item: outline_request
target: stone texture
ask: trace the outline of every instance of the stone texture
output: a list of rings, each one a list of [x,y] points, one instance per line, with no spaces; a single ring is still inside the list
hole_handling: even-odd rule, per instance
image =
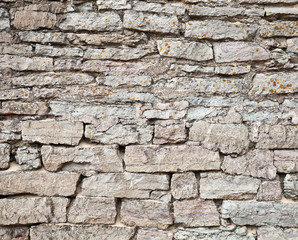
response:
[[[282,191],[281,184],[278,178],[275,180],[262,180],[262,182],[258,191],[257,198],[258,201],[274,201],[281,200],[282,198]]]
[[[295,21],[277,21],[271,22],[263,21],[260,28],[260,33],[262,37],[276,37],[280,36],[293,37],[298,36],[298,27]]]
[[[173,205],[174,205],[174,215],[175,223],[181,223],[185,225],[190,227],[207,226],[219,226],[219,214],[217,210],[216,206],[213,201],[195,200],[186,200],[182,201],[175,201]]]
[[[44,167],[49,171],[56,171],[62,168],[63,170],[72,171],[78,171],[84,173],[89,171],[102,172],[122,172],[123,170],[122,161],[117,146],[101,146],[83,147],[79,146],[75,147],[71,147],[47,146],[43,145],[41,149],[42,159]]]
[[[298,172],[298,154],[297,150],[291,150],[293,151],[287,150],[275,150],[274,153],[274,164],[277,169],[278,173],[279,172],[285,173]]]
[[[141,102],[152,103],[157,102],[160,100],[154,96],[154,95],[150,93],[134,92],[124,91],[120,91],[122,92],[115,92],[111,93],[108,97],[110,101],[115,102]]]
[[[144,174],[140,174],[130,173],[124,172],[126,173],[104,173],[93,176],[83,179],[82,186],[82,195],[85,196],[115,197],[120,198],[148,198],[152,190],[169,190],[169,177],[166,175]]]
[[[38,142],[42,143],[47,144],[51,143],[56,144],[77,145],[82,137],[83,133],[83,124],[78,122],[57,121],[53,120],[47,120],[33,121],[29,120],[22,122],[22,139],[33,142]]]
[[[149,145],[147,146],[127,146],[126,149],[124,158],[126,170],[132,172],[169,172],[182,171],[215,170],[219,170],[221,162],[218,153],[207,150],[199,146],[189,146],[185,145],[171,146],[167,146]]]
[[[6,101],[1,103],[0,114],[5,115],[9,115],[13,114],[20,115],[44,115],[48,112],[48,108],[45,102],[24,102],[10,101]]]
[[[0,8],[0,30],[6,30],[10,29],[10,24],[8,11],[6,9],[2,8]]]
[[[248,9],[241,7],[214,7],[204,7],[193,5],[189,9],[189,15],[194,16],[206,16],[210,17],[215,16],[217,17],[222,16],[233,17],[245,15],[248,16],[252,16],[256,17],[257,16],[263,16],[265,12],[263,9],[259,8],[252,9]]]
[[[35,52],[37,55],[41,55],[53,57],[82,57],[84,53],[84,51],[80,48],[73,48],[75,47],[69,48],[64,47],[62,48],[50,46],[46,46],[37,44],[36,43]]]
[[[285,197],[294,199],[298,199],[298,174],[287,174],[283,182],[284,188],[284,193]]]
[[[155,230],[140,229],[137,234],[137,240],[172,240],[173,238],[173,233],[169,231]]]
[[[190,134],[189,136],[190,140],[201,143],[205,147],[209,149],[215,150],[219,150],[224,153],[239,153],[243,152],[247,150],[249,145],[248,134],[248,130],[246,126],[241,124],[212,124],[202,121],[198,121],[193,124],[190,130]]]
[[[14,171],[12,172],[6,172],[0,174],[1,183],[0,188],[0,195],[4,195],[29,194],[34,194],[42,196],[72,196],[75,192],[77,183],[79,179],[79,174],[73,173],[64,172],[58,173],[52,173],[43,171],[33,172]]]
[[[216,66],[215,68],[215,72],[216,74],[229,75],[233,75],[249,73],[251,69],[251,66],[249,65],[242,66],[238,65],[234,66],[230,65],[231,66],[224,65],[222,66]]]
[[[7,90],[9,89],[0,90],[0,100],[13,100],[22,99],[26,99],[30,97],[30,95],[32,95],[30,90],[22,88],[23,89],[17,89]]]
[[[276,175],[276,168],[273,164],[273,153],[269,151],[265,150],[256,150],[248,152],[246,155],[235,157],[225,156],[221,167],[224,172],[231,174],[240,174],[259,178],[274,179]]]
[[[173,143],[177,143],[186,141],[186,137],[187,139],[185,124],[174,124],[170,122],[163,122],[163,120],[160,124],[156,125],[155,124],[154,133],[153,144],[158,144]]]
[[[213,45],[214,47],[215,61],[220,63],[225,62],[232,62],[253,61],[260,61],[269,60],[270,56],[268,52],[261,46],[255,43],[239,42],[224,42],[220,43],[214,43]]]
[[[297,217],[298,212],[297,210],[298,206],[294,203],[262,202],[246,202],[230,201],[224,200],[222,206],[221,212],[223,218],[230,218],[232,222],[238,225],[253,225],[257,226],[270,225],[274,225],[284,227],[297,227]]]
[[[258,238],[260,240],[268,240],[266,239],[275,240],[285,239],[290,240],[294,240],[297,238],[298,234],[298,230],[294,228],[292,229],[284,229],[276,227],[270,226],[266,226],[258,228],[257,232]]]
[[[156,3],[150,2],[148,3],[140,1],[135,1],[133,5],[133,10],[144,12],[150,12],[163,13],[172,14],[181,15],[185,14],[186,8],[185,6],[177,5],[169,3],[163,4]]]
[[[115,10],[124,9],[129,9],[131,8],[131,4],[129,4],[127,0],[119,0],[115,1],[111,0],[97,0],[97,4],[98,10],[107,9],[117,9]]]
[[[245,176],[234,176],[228,175],[221,173],[200,173],[200,197],[206,199],[253,199],[256,195],[259,188],[261,182],[260,180]]]
[[[50,29],[54,27],[56,23],[57,17],[56,19],[56,15],[48,12],[41,12],[26,10],[22,11],[16,11],[14,16],[14,20],[12,23],[15,28],[22,30],[34,30],[42,28],[48,28]]]
[[[22,170],[29,170],[36,169],[41,167],[41,158],[39,148],[32,146],[23,146],[17,148],[15,156],[16,162],[20,165],[21,165]]]
[[[287,51],[290,52],[298,53],[298,46],[297,48],[298,44],[298,38],[289,38],[291,39],[287,39]]]
[[[131,87],[136,86],[150,86],[152,82],[152,78],[150,76],[146,76],[132,75],[123,76],[119,75],[121,76],[107,76],[103,78],[98,78],[95,80],[99,83],[103,82],[105,85],[113,87],[123,86],[127,86]]]
[[[1,121],[0,122],[0,142],[13,141],[22,139],[21,138],[21,126],[20,121],[16,120],[3,120]]]
[[[162,228],[166,228],[174,222],[170,213],[170,208],[169,204],[161,201],[147,200],[123,200],[121,206],[121,223],[131,226],[152,227]]]
[[[85,197],[76,197],[73,202],[69,209],[68,216],[68,222],[72,223],[76,223],[105,224],[114,224],[116,215],[116,204],[114,199],[112,198]]]
[[[298,13],[298,9],[294,7],[286,6],[265,6],[266,16],[277,15],[297,15]]]
[[[174,198],[177,199],[182,199],[193,198],[198,196],[198,182],[194,173],[192,172],[188,172],[186,173],[177,173],[172,175],[171,182],[171,192]]]
[[[0,54],[7,54],[25,56],[31,56],[33,54],[33,50],[32,46],[27,45],[23,44],[1,44],[0,47]]]
[[[257,30],[257,25],[253,24],[245,24],[238,22],[229,22],[217,20],[207,20],[205,21],[191,21],[186,23],[185,37],[191,37],[199,39],[215,39],[213,40],[225,39],[242,40],[251,39],[255,34]]]
[[[197,61],[205,61],[213,59],[213,51],[210,45],[203,43],[191,42],[181,41],[177,41],[169,39],[164,39],[162,40],[158,40],[157,43],[158,50],[160,55],[168,57],[182,58],[185,59]]]
[[[3,240],[18,240],[20,239],[25,240],[29,240],[29,228],[25,227],[12,227],[14,228],[8,227],[0,227],[0,238]]]
[[[1,144],[0,145],[0,170],[9,168],[10,156],[11,146],[9,144],[5,143]]]
[[[66,34],[58,32],[48,32],[44,33],[42,32],[28,31],[22,31],[24,32],[19,32],[18,35],[19,36],[21,41],[26,42],[40,43],[43,44],[49,43],[66,44]]]
[[[55,239],[64,240],[71,239],[86,240],[84,239],[94,240],[98,239],[99,235],[102,240],[129,240],[134,234],[134,228],[126,227],[94,225],[72,225],[68,224],[62,225],[47,225],[43,224],[41,225],[33,226],[30,230],[30,240],[46,240]]]
[[[190,120],[201,120],[205,118],[214,117],[220,115],[221,115],[226,111],[221,110],[217,110],[213,108],[195,107],[190,107],[187,113],[187,119]]]

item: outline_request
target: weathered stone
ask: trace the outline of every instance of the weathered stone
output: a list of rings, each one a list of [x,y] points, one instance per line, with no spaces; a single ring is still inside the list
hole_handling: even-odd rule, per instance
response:
[[[187,120],[201,120],[205,118],[212,117],[214,117],[218,115],[221,115],[226,111],[222,110],[218,110],[213,108],[195,107],[190,107],[187,113]]]
[[[243,113],[242,116],[243,121],[248,122],[254,122],[261,121],[266,122],[274,119],[278,119],[281,118],[281,114],[280,112],[276,113],[266,111],[262,110],[263,111]]]
[[[185,124],[176,124],[169,122],[160,122],[160,124],[156,124],[155,126],[154,133],[153,144],[157,144],[174,143],[185,142],[187,137],[186,135],[186,131]]]
[[[215,150],[219,150],[224,153],[240,153],[247,150],[249,145],[248,133],[248,129],[245,125],[241,124],[211,124],[207,122],[202,121],[198,121],[193,124],[190,130],[190,137],[189,135],[190,140],[201,143],[205,147],[209,149]]]
[[[265,150],[256,150],[248,152],[246,155],[235,157],[225,156],[221,167],[224,172],[231,174],[240,174],[248,176],[256,177],[260,178],[273,179],[276,177],[276,169],[273,163],[273,153],[269,151]]]
[[[185,225],[190,227],[207,226],[218,226],[220,225],[219,220],[219,214],[217,210],[216,206],[213,201],[207,200],[208,201],[200,200],[185,200],[181,201],[175,201],[173,205],[174,205],[174,215],[175,223],[181,223]]]
[[[147,144],[151,141],[153,133],[153,126],[146,126],[126,125],[118,124],[114,125],[105,131],[101,131],[101,125],[87,125],[85,131],[85,137],[90,139],[92,142],[96,142],[104,144],[118,144],[124,146],[130,144]]]
[[[218,74],[227,75],[231,75],[242,74],[249,73],[251,69],[251,67],[250,65],[242,66],[229,66],[223,65],[225,66],[216,66],[215,69],[215,73]]]
[[[113,101],[132,102],[140,101],[141,102],[146,102],[150,103],[157,102],[160,100],[154,96],[154,95],[150,93],[134,92],[120,91],[122,92],[114,92],[109,95],[109,99]]]
[[[107,9],[114,9],[118,10],[123,9],[129,9],[131,8],[131,4],[129,4],[127,0],[119,0],[115,1],[111,0],[97,0],[97,4],[98,10]]]
[[[174,198],[177,199],[184,199],[196,197],[198,196],[198,183],[195,175],[192,171],[187,173],[177,173],[172,175],[171,182],[171,192]]]
[[[56,71],[60,71],[75,70],[81,70],[82,68],[82,60],[80,59],[55,59],[54,61],[54,65],[53,69]]]
[[[124,76],[118,75],[120,76],[108,76],[101,78],[100,77],[95,80],[99,83],[103,82],[102,83],[108,86],[116,87],[121,86],[127,86],[131,87],[136,86],[150,86],[152,82],[152,78],[149,76],[129,75]]]
[[[76,31],[80,30],[99,31],[114,31],[121,30],[122,28],[122,22],[119,15],[115,13],[111,12],[98,13],[90,12],[83,12],[79,13],[69,13],[65,15],[65,20],[60,23],[59,28],[63,30],[67,30]]]
[[[232,17],[245,15],[246,16],[255,16],[253,17],[260,16],[264,16],[265,10],[256,8],[252,9],[248,9],[240,7],[204,7],[193,5],[189,9],[189,15],[192,16],[217,16],[215,17],[223,16]]]
[[[73,173],[64,172],[58,173],[53,173],[41,171],[29,172],[16,171],[12,172],[0,173],[1,184],[0,187],[0,195],[13,195],[18,194],[29,193],[44,196],[70,196],[74,194],[76,189],[76,185],[79,179],[79,174]]]
[[[221,163],[218,153],[207,150],[199,146],[188,146],[186,145],[168,146],[148,145],[146,146],[127,146],[126,149],[124,158],[126,170],[132,172],[167,172],[186,171],[211,170],[219,170]]]
[[[214,40],[224,39],[245,40],[254,36],[257,30],[257,26],[254,24],[245,24],[238,22],[229,22],[217,20],[209,20],[205,21],[191,21],[186,23],[185,37],[191,37],[201,39],[216,39]]]
[[[6,101],[1,103],[0,114],[3,115],[9,115],[13,114],[22,115],[43,115],[47,113],[48,112],[48,108],[45,102],[22,102],[10,101]]]
[[[221,96],[213,96],[211,97],[186,97],[185,100],[187,100],[189,102],[190,106],[198,106],[196,105],[207,107],[231,107],[243,103],[243,98],[235,97],[234,98],[230,97],[229,98]]]
[[[82,186],[82,196],[96,196],[107,197],[130,198],[148,198],[151,191],[156,190],[169,190],[169,176],[165,175],[143,174],[127,173],[103,173],[83,179]]]
[[[13,37],[11,33],[3,31],[4,32],[0,32],[0,42],[3,43],[10,43],[12,41]]]
[[[289,4],[293,4],[298,2],[297,0],[239,0],[240,3],[246,3],[253,4],[251,3],[265,4],[269,3],[276,4],[284,3]]]
[[[31,91],[29,89],[25,89],[21,88],[23,89],[6,89],[0,90],[0,100],[10,100],[23,99],[27,99],[31,95]]]
[[[0,44],[0,54],[5,54],[18,55],[23,56],[21,55],[27,56],[31,56],[33,54],[33,50],[32,46],[23,44]]]
[[[12,141],[21,139],[21,126],[20,121],[16,120],[3,120],[5,121],[0,121],[0,142]]]
[[[204,61],[213,59],[213,52],[212,47],[205,43],[178,41],[177,41],[169,39],[164,39],[162,40],[158,40],[157,43],[158,50],[160,55],[169,57],[182,58],[197,61]]]
[[[10,26],[9,15],[7,10],[3,8],[0,8],[0,31],[2,30],[6,30],[10,29]]]
[[[34,226],[30,228],[30,240],[49,240],[53,239],[66,240],[74,239],[81,240],[89,239],[87,240],[97,240],[100,235],[100,240],[130,240],[134,234],[134,228],[126,227],[111,226],[101,225],[69,225],[71,224],[63,225],[49,225],[44,224],[40,225]]]
[[[148,3],[141,1],[135,1],[133,5],[133,10],[143,12],[148,12],[163,13],[172,14],[181,15],[185,14],[186,10],[186,7],[182,6],[175,5],[170,3],[166,4],[152,3],[153,2]]]
[[[1,212],[0,223],[2,225],[16,225],[31,224],[40,223],[57,222],[54,220],[58,219],[66,221],[66,204],[61,205],[63,200],[64,203],[68,202],[68,199],[61,199],[62,201],[56,201],[60,198],[33,197],[35,198],[18,198],[12,199],[8,198],[0,199],[0,208]],[[64,217],[62,211],[54,211],[58,208],[64,208]]]
[[[85,223],[100,224],[98,223],[105,224],[114,224],[116,215],[116,206],[115,199],[111,198],[86,197],[77,197],[72,204],[69,209],[68,216],[68,222],[75,223]]]
[[[296,203],[262,202],[248,202],[232,201],[224,200],[222,206],[221,212],[222,214],[222,218],[230,218],[232,222],[238,225],[253,225],[258,226],[269,225],[273,225],[285,227],[297,227],[298,207]]]
[[[294,7],[288,6],[265,6],[266,16],[279,15],[297,15],[298,13],[298,9]]]
[[[47,72],[49,73],[32,74],[20,77],[18,77],[12,78],[12,81],[13,85],[20,86],[36,86],[53,85],[57,86],[58,85],[83,85],[91,83],[94,79],[95,78],[90,75],[82,73],[77,73],[55,72],[57,73],[51,72]]]
[[[0,143],[0,170],[9,168],[10,156],[11,147],[10,145],[6,143],[2,143],[1,145]]]
[[[145,118],[150,119],[161,119],[165,120],[172,119],[180,119],[184,118],[185,115],[187,110],[180,110],[170,109],[168,110],[150,109],[144,111],[142,116]]]
[[[261,24],[260,29],[260,33],[262,37],[276,37],[280,36],[293,37],[298,36],[298,25],[293,21],[277,21],[271,22],[263,21]]]
[[[290,38],[292,39],[287,39],[287,51],[290,52],[298,53],[298,38]]]
[[[137,234],[137,240],[173,240],[173,233],[169,231],[165,231],[150,229],[151,230],[144,229],[140,229]]]
[[[162,228],[166,228],[174,222],[170,213],[170,208],[169,204],[161,201],[149,200],[129,200],[123,199],[121,206],[121,222],[125,224],[130,226],[153,227]]]
[[[14,16],[14,20],[12,23],[15,28],[23,30],[35,30],[41,28],[48,28],[50,29],[54,27],[56,23],[56,15],[48,12],[33,11],[29,10],[26,10],[22,11],[16,11],[15,15]]]
[[[169,33],[178,34],[179,32],[180,25],[179,24],[178,18],[176,16],[172,16],[152,14],[139,12],[128,10],[129,11],[125,11],[124,18],[124,22],[123,24],[125,28],[138,30],[145,31],[163,33]]]
[[[73,48],[75,47],[69,48],[65,48],[67,47],[60,48],[51,46],[47,46],[38,44],[36,44],[35,50],[35,54],[40,55],[42,55],[54,57],[82,57],[84,53],[84,52],[82,49],[78,48]]]
[[[265,125],[259,130],[259,134],[256,147],[258,148],[265,149],[272,149],[279,148],[281,149],[286,148],[290,149],[291,148],[297,148],[298,146],[297,136],[298,134],[298,129],[296,126],[278,125],[270,126],[272,125]]]
[[[0,227],[0,236],[1,240],[20,240],[18,239],[25,240],[29,240],[29,228],[25,227]]]
[[[28,58],[20,56],[8,55],[2,55],[4,56],[0,56],[0,69],[10,68],[14,70],[21,71],[29,70],[36,71],[49,71],[52,69],[53,65],[53,59],[51,58],[46,58],[38,57]]]
[[[172,196],[170,192],[169,191],[155,190],[150,193],[150,199],[154,200],[158,200],[170,203],[172,199]]]
[[[281,184],[279,180],[279,179],[275,180],[262,180],[262,182],[258,191],[257,198],[257,200],[262,201],[274,201],[281,200],[282,198],[282,193]]]
[[[294,229],[284,229],[276,227],[270,226],[265,226],[263,227],[259,227],[257,231],[257,235],[259,240],[269,240],[267,239],[274,240],[279,240],[283,239],[290,240],[296,240],[298,235],[298,229],[292,228]]]
[[[23,42],[27,42],[42,43],[42,44],[49,43],[65,44],[67,43],[66,38],[66,34],[58,32],[55,33],[51,32],[46,32],[48,33],[29,31],[25,31],[21,32],[18,32],[18,36],[19,36],[21,41]]]
[[[287,173],[298,172],[298,151],[296,150],[288,151],[290,150],[275,150],[274,153],[274,164],[277,169],[278,172]]]
[[[76,171],[78,168],[82,171],[90,171],[90,170],[98,172],[123,172],[122,160],[118,152],[118,147],[110,145],[111,146],[103,146],[81,147],[81,146],[66,148],[67,147],[51,146],[42,146],[41,151],[43,164],[47,171],[56,171],[61,168],[66,164],[65,169],[66,167],[68,171],[72,170]]]
[[[255,43],[239,42],[224,42],[222,43],[215,43],[213,44],[214,48],[215,60],[217,62],[230,62],[253,61],[257,61],[266,60],[270,59],[270,56],[268,52],[264,48],[259,45]]]
[[[58,144],[77,145],[81,139],[83,135],[83,124],[79,122],[58,121],[52,120],[45,120],[35,121],[30,120],[26,121],[22,121],[22,139],[33,142],[38,142],[46,144],[51,144],[49,143]]]
[[[289,198],[298,199],[298,174],[287,174],[285,178],[283,183],[284,187],[284,193],[285,197]]]
[[[39,149],[37,147],[29,146],[21,146],[23,147],[18,147],[15,156],[16,162],[20,165],[21,165],[22,170],[29,170],[36,169],[40,167],[41,167],[41,158]]]

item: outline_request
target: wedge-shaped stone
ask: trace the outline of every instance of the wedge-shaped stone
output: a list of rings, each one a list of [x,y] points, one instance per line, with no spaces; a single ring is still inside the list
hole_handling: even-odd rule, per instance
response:
[[[284,195],[288,198],[298,199],[298,174],[287,174],[285,178],[283,183],[284,187]]]
[[[61,168],[62,168],[65,163],[68,171],[72,170],[75,171],[78,169],[88,171],[92,170],[98,172],[123,172],[122,160],[118,152],[118,147],[111,145],[109,146],[103,146],[81,147],[81,146],[66,148],[67,147],[51,146],[42,146],[41,151],[43,164],[47,171],[56,171]]]
[[[77,145],[81,139],[83,135],[83,124],[79,122],[58,121],[52,120],[45,120],[35,121],[29,120],[22,122],[22,139],[33,142],[38,142],[46,144],[50,144],[51,143],[56,144]]]
[[[249,145],[248,133],[248,129],[245,125],[241,124],[211,124],[207,122],[202,121],[198,121],[193,124],[190,130],[190,140],[201,143],[205,147],[209,149],[215,150],[219,150],[224,153],[240,153],[247,150]]]
[[[15,240],[15,238],[16,236],[21,239],[24,240],[29,240],[29,228],[27,227],[0,227],[0,238],[3,240]]]
[[[187,171],[210,170],[219,170],[221,163],[218,153],[207,150],[199,146],[189,146],[185,145],[171,146],[166,146],[164,147],[156,145],[148,145],[146,146],[127,146],[126,149],[124,158],[126,170],[132,172],[166,172]]]
[[[121,222],[125,224],[130,226],[153,227],[162,228],[166,228],[174,222],[170,213],[170,205],[165,202],[153,200],[123,200],[121,207]]]
[[[10,101],[6,101],[1,103],[0,114],[7,115],[15,114],[20,115],[43,115],[47,113],[48,112],[48,108],[45,102],[24,102]]]
[[[169,240],[173,240],[173,233],[169,231],[165,231],[153,229],[140,229],[138,232],[137,236],[137,240]]]
[[[68,222],[74,223],[78,223],[107,224],[114,224],[116,215],[116,206],[115,199],[113,198],[86,197],[77,197],[72,204],[69,209],[68,216]]]
[[[178,34],[180,25],[179,24],[178,19],[176,16],[172,16],[152,14],[139,12],[128,10],[129,11],[125,11],[124,18],[124,27],[130,29],[153,32]]]
[[[19,36],[21,41],[24,42],[33,42],[45,44],[46,43],[52,43],[65,44],[67,43],[66,39],[66,35],[65,33],[55,32],[57,33],[49,32],[45,33],[41,32],[29,31],[22,31],[24,32],[19,32],[18,35]]]
[[[266,124],[260,128],[256,147],[258,148],[265,149],[273,149],[278,148],[282,149],[286,148],[291,149],[298,148],[298,143],[297,139],[298,133],[298,129],[296,126],[284,125],[275,125],[271,126]]]
[[[256,33],[257,29],[257,25],[253,24],[245,24],[238,22],[229,22],[217,20],[208,20],[206,21],[191,21],[186,23],[185,37],[191,37],[201,39],[216,39],[214,40],[224,39],[245,40],[252,37]]]
[[[183,201],[175,201],[174,204],[174,218],[175,223],[181,223],[185,225],[190,227],[207,226],[218,226],[220,225],[219,220],[219,214],[217,210],[217,208],[214,202],[210,200],[185,200]]]
[[[186,173],[177,173],[172,175],[171,182],[171,192],[174,198],[177,199],[184,199],[196,197],[198,196],[198,182],[194,173],[192,172],[188,172]]]
[[[262,61],[270,59],[270,56],[268,52],[264,48],[259,45],[255,43],[245,42],[224,42],[220,43],[215,43],[213,44],[214,48],[215,60],[217,62],[232,62],[253,61]]]
[[[222,218],[230,218],[233,223],[237,225],[253,225],[257,226],[270,225],[274,225],[284,227],[297,227],[298,225],[297,221],[298,217],[298,206],[296,203],[292,203],[262,202],[250,202],[232,201],[224,200],[222,206],[221,212],[222,214]]]
[[[20,121],[16,120],[3,120],[5,121],[0,121],[0,142],[4,142],[14,140],[20,140],[21,138],[21,126]]]
[[[149,198],[151,191],[156,190],[169,190],[169,176],[165,175],[143,174],[127,173],[103,173],[83,179],[82,186],[82,195],[85,196],[115,197],[122,198]]]
[[[101,240],[130,240],[134,234],[135,231],[134,228],[126,227],[109,226],[101,225],[69,225],[71,224],[63,225],[49,225],[44,224],[40,225],[34,226],[30,228],[30,240],[49,240],[54,239],[65,240],[76,239],[81,240],[85,239],[92,240],[98,240],[99,236]]]
[[[294,228],[286,229],[270,226],[266,226],[258,228],[257,233],[258,239],[261,240],[269,240],[267,239],[274,240],[279,240],[283,239],[288,240],[296,240],[298,235],[298,229]]]
[[[16,171],[12,172],[0,173],[0,195],[11,195],[28,193],[43,196],[70,196],[74,194],[76,189],[76,185],[79,179],[80,174],[64,172],[60,173],[40,172],[42,171],[34,172],[25,172]]]
[[[225,156],[221,167],[224,172],[231,174],[240,174],[259,178],[274,179],[276,176],[276,168],[273,164],[273,153],[269,151],[265,150],[256,150],[248,152],[246,155],[235,157]]]
[[[7,198],[0,199],[0,225],[18,225],[42,223],[55,222],[66,222],[66,208],[68,204],[69,200],[66,198],[58,198],[36,197],[33,198],[17,198],[13,199]]]
[[[296,150],[291,150],[293,151],[287,150],[275,150],[274,153],[274,164],[276,167],[278,172],[287,173],[298,172],[298,151]]]
[[[10,144],[4,143],[2,144],[0,144],[0,170],[9,168],[10,156],[11,147]]]
[[[253,199],[257,193],[261,182],[259,179],[257,179],[245,176],[234,176],[228,175],[221,173],[202,173],[200,180],[200,197],[206,199]]]
[[[265,74],[256,74],[254,78],[253,77],[252,89],[250,90],[250,94],[260,94],[264,95],[271,94],[294,93],[298,91],[297,75],[296,71],[291,73],[287,72],[287,73]]]
[[[65,15],[65,20],[60,23],[59,28],[63,30],[68,30],[75,31],[79,30],[100,31],[114,31],[121,30],[122,28],[122,22],[119,15],[113,12],[96,13],[94,12],[82,12],[80,13],[69,13]]]
[[[158,50],[160,55],[170,57],[180,58],[192,60],[197,61],[204,61],[213,59],[213,51],[211,47],[205,43],[191,42],[181,41],[177,41],[169,39],[165,39],[161,40],[158,40],[157,43]]]
[[[293,37],[298,36],[298,26],[295,21],[279,21],[269,22],[265,21],[261,23],[260,32],[261,36],[264,37],[284,37],[282,36],[289,37]]]

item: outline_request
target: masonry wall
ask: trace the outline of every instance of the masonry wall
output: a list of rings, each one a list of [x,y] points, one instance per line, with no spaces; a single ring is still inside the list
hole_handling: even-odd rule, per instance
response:
[[[195,0],[175,1],[161,0],[143,1],[123,0],[73,1],[0,0],[0,240],[67,240],[71,239],[86,240],[236,240],[298,240],[298,102],[297,98],[298,76],[298,0]]]

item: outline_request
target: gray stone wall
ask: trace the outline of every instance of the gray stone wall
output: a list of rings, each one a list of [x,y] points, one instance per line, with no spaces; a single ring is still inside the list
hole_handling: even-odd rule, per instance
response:
[[[240,240],[298,240],[298,74],[298,0],[60,0],[0,0],[0,240],[7,240]]]

